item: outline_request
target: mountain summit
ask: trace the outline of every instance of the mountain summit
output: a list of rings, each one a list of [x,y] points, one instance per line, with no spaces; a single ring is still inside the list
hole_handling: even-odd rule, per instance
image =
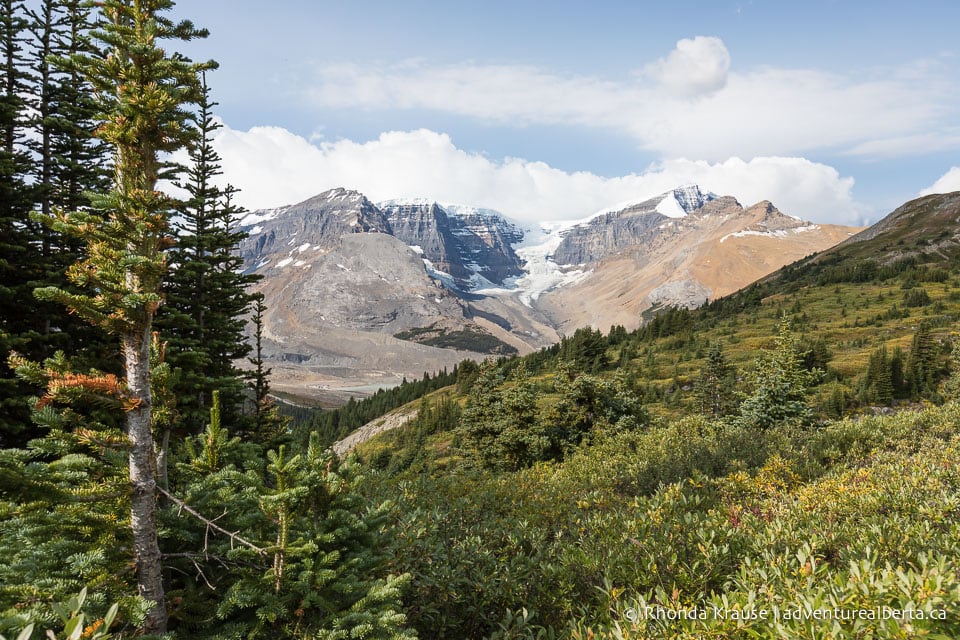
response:
[[[690,184],[649,199],[604,210],[578,223],[559,225],[536,241],[496,211],[460,205],[445,205],[428,200],[392,200],[375,204],[359,192],[334,188],[295,205],[250,213],[242,221],[251,236],[239,247],[247,269],[265,277],[258,287],[266,297],[265,348],[275,367],[275,388],[313,396],[343,386],[364,389],[399,383],[399,378],[450,367],[465,357],[532,351],[556,342],[561,335],[587,325],[605,330],[614,324],[635,328],[650,307],[675,305],[692,306],[740,288],[790,262],[848,238],[857,229],[811,224],[781,213],[767,200],[745,208],[731,196],[716,196]]]
[[[704,194],[695,187],[685,187],[619,210],[604,213],[566,231],[552,259],[562,268],[589,270],[579,281],[542,298],[539,307],[563,333],[587,324],[600,328],[619,323],[630,329],[639,325],[643,312],[652,307],[681,306],[692,307],[731,293],[790,262],[834,245],[852,236],[859,228],[813,224],[782,213],[770,201],[762,201],[746,208],[731,196]],[[667,215],[660,210],[667,209],[675,215]]]

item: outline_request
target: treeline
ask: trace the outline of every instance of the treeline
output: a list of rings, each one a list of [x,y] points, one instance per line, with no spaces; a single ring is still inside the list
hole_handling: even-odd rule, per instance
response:
[[[293,419],[295,436],[298,441],[305,442],[314,434],[324,446],[328,446],[370,421],[436,390],[456,383],[461,364],[448,373],[446,368],[432,376],[426,371],[420,380],[408,381],[404,378],[400,385],[387,389],[380,389],[371,397],[358,401],[351,397],[344,406],[330,410],[321,410],[280,403],[281,411]]]

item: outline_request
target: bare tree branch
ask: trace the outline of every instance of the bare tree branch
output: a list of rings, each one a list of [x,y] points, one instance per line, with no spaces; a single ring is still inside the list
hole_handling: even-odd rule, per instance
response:
[[[206,524],[208,529],[213,529],[229,537],[232,543],[237,542],[255,551],[261,555],[267,555],[266,551],[241,537],[234,532],[231,532],[221,527],[211,520],[203,516],[184,502],[161,487],[157,487],[157,491],[165,496],[170,500],[192,515]]]

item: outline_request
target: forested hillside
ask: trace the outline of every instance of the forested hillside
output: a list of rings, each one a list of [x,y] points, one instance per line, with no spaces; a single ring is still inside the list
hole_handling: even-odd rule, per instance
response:
[[[636,332],[581,330],[551,348],[524,358],[460,367],[456,384],[419,399],[417,418],[360,446],[357,454],[372,469],[365,490],[371,497],[395,501],[394,569],[414,575],[405,597],[407,615],[422,637],[570,638],[751,637],[953,637],[960,629],[960,584],[955,557],[960,531],[954,454],[957,441],[956,321],[960,311],[960,266],[955,221],[960,215],[960,198],[954,193],[908,203],[863,237],[788,267],[747,289],[696,310],[662,309]]]

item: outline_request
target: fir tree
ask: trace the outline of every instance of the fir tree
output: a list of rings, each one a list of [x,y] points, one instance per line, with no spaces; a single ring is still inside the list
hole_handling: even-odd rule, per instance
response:
[[[471,385],[470,392],[458,432],[462,445],[469,456],[476,459],[485,467],[494,467],[505,462],[496,447],[496,442],[502,427],[502,407],[500,403],[499,388],[504,379],[501,369],[493,362],[488,360],[481,364],[476,378]]]
[[[808,371],[803,368],[798,341],[792,332],[788,321],[784,318],[780,323],[774,349],[762,352],[757,358],[752,376],[752,394],[745,399],[740,407],[740,421],[753,428],[764,430],[776,425],[792,422],[808,423],[813,417],[806,398],[807,389],[820,377],[820,370]]]
[[[928,325],[922,323],[915,332],[911,342],[906,374],[911,394],[915,397],[928,397],[935,392],[938,370],[936,347]]]
[[[860,382],[859,396],[862,402],[883,405],[891,404],[895,395],[895,389],[892,372],[891,361],[884,343],[871,353],[867,368]]]
[[[31,53],[29,63],[32,73],[29,147],[35,160],[33,172],[34,220],[38,223],[38,247],[42,267],[34,286],[70,287],[65,271],[82,256],[82,240],[52,230],[53,211],[76,211],[90,208],[88,193],[102,192],[109,188],[106,145],[92,137],[96,125],[96,109],[89,86],[76,69],[68,68],[70,56],[95,51],[88,35],[92,28],[89,5],[79,0],[43,0],[38,8],[30,11]],[[56,303],[35,301],[31,307],[40,332],[32,353],[37,357],[45,357],[62,348],[82,357],[85,365],[105,367],[118,370],[116,350],[101,329],[94,328]]]
[[[97,53],[90,37],[92,22],[89,4],[81,0],[43,0],[39,9],[30,13],[34,45],[32,67],[37,71],[33,90],[34,114],[30,124],[35,133],[32,147],[37,159],[35,177],[38,186],[37,209],[46,218],[56,209],[73,210],[90,208],[88,193],[103,192],[109,188],[109,148],[95,136],[97,109],[89,84],[76,67],[68,63],[71,57],[83,54],[92,55]],[[79,245],[69,238],[59,238],[55,240],[65,244],[55,248],[61,251],[66,248],[79,249]]]
[[[67,596],[86,586],[95,584],[100,605],[106,598],[123,600],[123,619],[140,623],[151,603],[130,596],[129,515],[129,478],[125,468],[127,437],[114,423],[128,401],[121,380],[112,374],[76,374],[62,352],[40,365],[17,355],[10,359],[18,374],[46,393],[35,404],[34,421],[44,429],[45,437],[32,440],[27,450],[9,449],[0,451],[0,504],[4,517],[0,533],[0,586],[0,624],[7,615],[39,622],[47,619],[44,604]]]
[[[216,396],[205,433],[187,439],[190,461],[178,465],[182,499],[164,514],[166,527],[172,531],[177,549],[201,549],[203,553],[172,553],[167,556],[179,575],[196,575],[197,579],[175,580],[170,593],[177,604],[171,616],[178,621],[178,630],[192,638],[250,637],[255,638],[404,638],[410,635],[401,629],[400,589],[409,577],[385,575],[386,556],[379,534],[387,520],[384,507],[369,509],[358,491],[362,481],[353,462],[339,463],[314,435],[301,454],[292,454],[283,447],[268,452],[265,466],[255,446],[230,437],[221,423]]]
[[[251,349],[244,335],[244,317],[254,297],[245,290],[260,277],[242,274],[242,260],[236,251],[237,244],[247,235],[237,229],[238,208],[232,202],[234,191],[230,188],[222,189],[213,182],[220,173],[220,158],[212,146],[214,132],[221,126],[213,118],[209,90],[204,80],[197,112],[193,118],[196,130],[196,143],[191,152],[191,162],[181,186],[189,195],[176,220],[177,243],[170,253],[171,267],[164,285],[166,301],[158,316],[157,325],[169,343],[167,360],[179,376],[174,390],[179,399],[179,412],[184,430],[195,433],[202,429],[214,390],[219,390],[226,423],[238,425],[245,381],[233,362],[247,356]]]
[[[262,442],[270,440],[286,430],[286,421],[281,418],[278,410],[270,395],[269,377],[272,371],[266,364],[263,354],[264,323],[263,316],[266,311],[263,294],[258,293],[253,296],[252,316],[251,321],[254,327],[253,358],[248,358],[248,362],[255,368],[247,374],[254,396],[254,428],[258,439]],[[331,426],[332,438],[325,438],[325,441],[333,442],[339,435],[338,425],[335,421]],[[355,402],[351,396],[348,405],[355,406]],[[339,418],[339,412],[333,412],[333,418]]]
[[[706,361],[695,384],[694,392],[700,412],[711,417],[718,417],[730,414],[734,410],[736,403],[735,387],[736,383],[736,369],[728,363],[721,346],[718,342],[710,350],[706,357]]]
[[[154,603],[143,630],[153,633],[166,630],[167,619],[156,518],[155,444],[152,436],[150,347],[153,319],[161,300],[160,291],[170,239],[167,232],[171,201],[155,188],[165,172],[161,154],[175,151],[191,141],[185,107],[199,100],[198,72],[203,68],[179,55],[168,55],[160,45],[166,39],[186,40],[207,35],[187,21],[176,23],[162,15],[174,6],[170,0],[146,0],[132,4],[117,0],[106,0],[100,5],[104,20],[93,36],[106,47],[104,55],[77,54],[70,60],[93,87],[103,122],[97,134],[113,148],[114,182],[112,190],[92,203],[103,215],[83,211],[60,214],[56,228],[86,240],[86,257],[68,272],[73,282],[91,292],[85,295],[52,288],[37,291],[42,297],[63,302],[74,312],[118,337],[124,359],[126,432],[129,442],[129,471],[133,552],[140,596]]]

